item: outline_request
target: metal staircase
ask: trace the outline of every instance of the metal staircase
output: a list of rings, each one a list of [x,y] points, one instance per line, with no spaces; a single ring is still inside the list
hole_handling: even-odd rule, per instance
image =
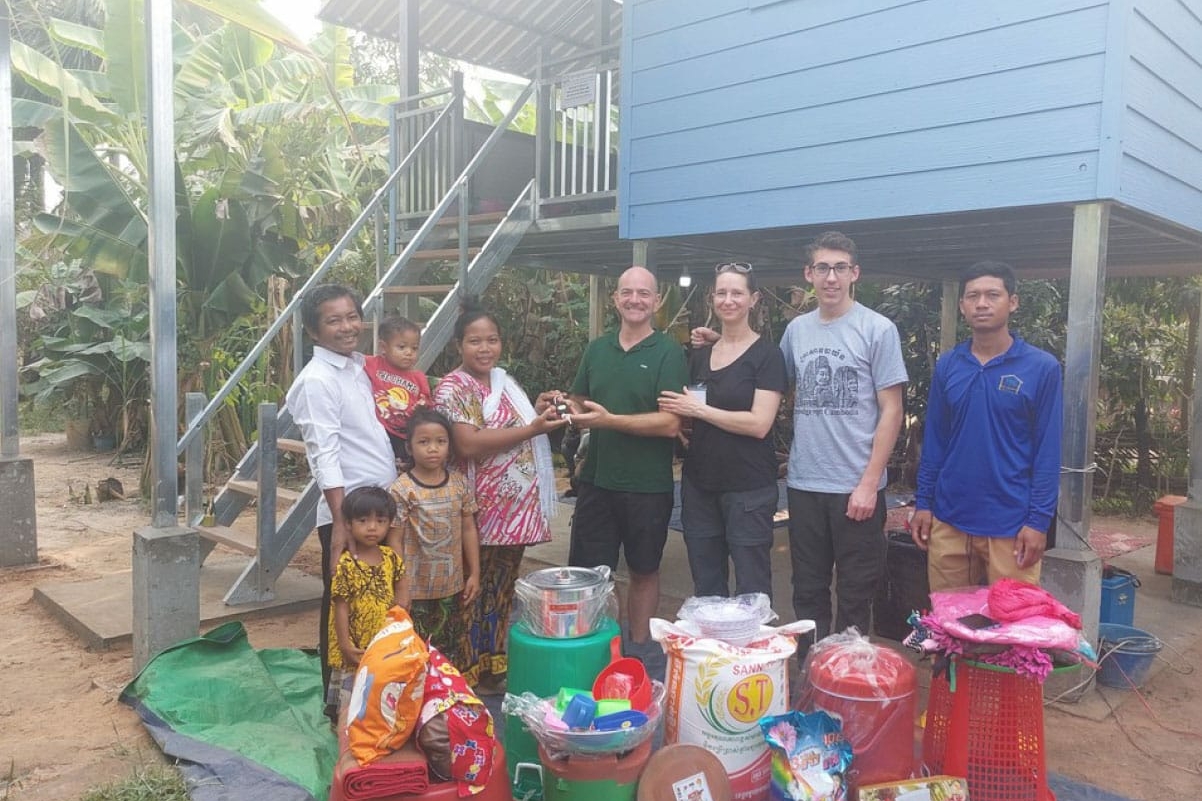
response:
[[[219,543],[251,558],[223,600],[232,606],[272,599],[276,580],[314,528],[320,490],[311,478],[300,491],[280,488],[277,473],[280,451],[304,454],[304,445],[287,409],[271,404],[260,405],[258,436],[207,510],[203,501],[203,429],[291,319],[295,372],[303,367],[300,308],[305,295],[321,281],[356,237],[372,222],[375,227],[378,281],[363,303],[368,320],[379,318],[386,297],[396,294],[446,292],[434,313],[425,323],[418,368],[426,371],[449,340],[462,295],[482,293],[532,225],[536,204],[534,175],[503,214],[469,215],[470,181],[535,89],[533,81],[468,162],[447,176],[431,175],[431,164],[442,170],[457,162],[456,142],[462,142],[462,81],[458,77],[451,89],[411,98],[401,112],[415,140],[363,211],[211,400],[192,392],[186,398],[187,427],[177,444],[177,453],[185,456],[185,522],[202,536],[202,563]],[[451,285],[418,284],[426,268],[435,262],[457,262],[457,280]],[[433,208],[407,214],[417,187],[427,192],[432,185],[442,190]],[[399,244],[401,219],[422,220],[390,262],[382,256]],[[258,518],[252,535],[235,526],[236,519],[253,505]],[[450,97],[441,104],[427,102],[443,93]]]

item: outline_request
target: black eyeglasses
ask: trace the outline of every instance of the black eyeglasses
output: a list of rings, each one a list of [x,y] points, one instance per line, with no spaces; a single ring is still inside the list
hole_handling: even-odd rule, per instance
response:
[[[741,262],[734,262],[730,263],[724,263],[716,265],[714,269],[716,274],[720,274],[732,271],[742,274],[750,273],[753,269],[751,263]]]
[[[810,268],[819,276],[826,276],[832,272],[840,276],[846,275],[850,272],[854,265],[846,262],[840,262],[832,265],[822,262],[814,264]]]

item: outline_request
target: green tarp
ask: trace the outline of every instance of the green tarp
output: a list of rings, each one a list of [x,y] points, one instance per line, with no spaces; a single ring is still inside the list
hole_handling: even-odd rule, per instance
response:
[[[155,657],[125,689],[120,700],[137,709],[152,736],[167,755],[180,759],[194,801],[230,800],[326,801],[337,754],[337,741],[323,710],[320,664],[316,656],[294,649],[252,649],[242,623],[231,621],[195,639],[179,643]]]

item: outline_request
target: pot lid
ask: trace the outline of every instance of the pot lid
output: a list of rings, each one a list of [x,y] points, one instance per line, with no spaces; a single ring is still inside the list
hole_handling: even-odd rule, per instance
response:
[[[526,582],[540,590],[580,589],[602,585],[609,580],[609,569],[605,567],[594,568],[572,567],[565,566],[544,569],[532,572],[523,577]]]

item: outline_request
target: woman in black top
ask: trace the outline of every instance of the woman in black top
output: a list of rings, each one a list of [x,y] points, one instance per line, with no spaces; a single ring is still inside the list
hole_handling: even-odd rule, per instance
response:
[[[785,364],[779,346],[760,337],[749,325],[749,313],[760,299],[751,265],[744,263],[718,264],[712,301],[714,313],[721,322],[721,336],[715,343],[695,349],[690,362],[690,381],[706,386],[704,398],[690,392],[662,392],[659,408],[693,420],[681,483],[682,522],[696,596],[730,596],[729,563],[734,563],[735,595],[760,591],[772,597],[770,552],[773,540],[773,518],[778,504],[777,461],[769,436],[786,386]]]

